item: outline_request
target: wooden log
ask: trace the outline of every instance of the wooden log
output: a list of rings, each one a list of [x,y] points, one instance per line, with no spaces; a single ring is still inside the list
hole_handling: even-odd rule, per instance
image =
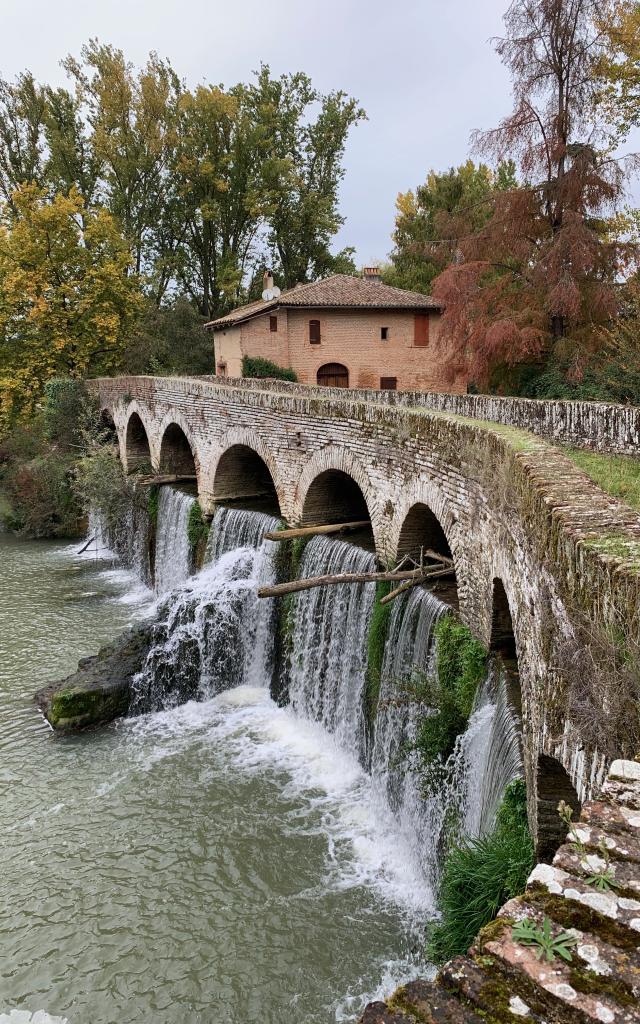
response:
[[[385,605],[406,591],[419,584],[430,580],[436,578],[453,575],[454,571],[451,567],[424,573],[422,577],[405,582],[395,589],[391,591],[380,600],[380,605]]]
[[[427,574],[421,569],[401,571],[384,571],[364,573],[345,573],[307,578],[261,588],[258,591],[258,597],[275,597],[306,590],[321,586],[339,585],[345,583],[360,583],[427,578]]]
[[[197,480],[196,475],[178,474],[146,475],[136,476],[134,473],[129,476],[134,479],[135,483],[142,486],[146,486],[161,485],[184,482],[193,482]]]
[[[79,555],[84,553],[89,547],[93,542],[96,539],[95,536],[91,536],[86,542],[81,549],[77,552]]]
[[[264,535],[266,540],[279,541],[307,536],[331,534],[360,528],[370,526],[370,520],[363,520],[344,523],[311,526],[296,528],[291,528],[275,531],[268,532]]]

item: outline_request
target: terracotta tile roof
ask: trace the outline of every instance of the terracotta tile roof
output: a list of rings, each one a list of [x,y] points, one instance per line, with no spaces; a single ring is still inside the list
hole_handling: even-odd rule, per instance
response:
[[[333,275],[323,280],[298,286],[283,292],[278,298],[268,301],[260,300],[238,308],[228,314],[205,325],[215,330],[238,323],[277,307],[291,308],[311,308],[358,309],[413,309],[417,310],[436,309],[441,308],[430,296],[386,285],[380,282],[347,275]]]

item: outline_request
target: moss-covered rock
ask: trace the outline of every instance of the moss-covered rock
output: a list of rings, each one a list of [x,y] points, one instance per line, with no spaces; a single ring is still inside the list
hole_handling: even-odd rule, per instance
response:
[[[97,655],[81,660],[76,672],[61,682],[50,684],[35,695],[35,701],[53,728],[60,732],[71,732],[106,723],[125,714],[128,710],[131,699],[131,687],[134,676],[142,669],[151,640],[152,624],[146,624],[127,632],[112,643],[102,648]]]

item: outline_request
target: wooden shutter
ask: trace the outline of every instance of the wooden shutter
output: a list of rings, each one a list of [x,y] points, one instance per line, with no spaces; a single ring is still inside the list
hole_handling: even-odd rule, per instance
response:
[[[278,328],[278,320],[277,316],[270,316],[269,320],[270,322],[270,332],[277,332]]]
[[[429,314],[415,314],[414,333],[414,346],[419,347],[426,347],[429,342]]]
[[[397,377],[380,377],[380,390],[397,390]]]
[[[309,320],[309,340],[311,344],[320,344],[321,340],[321,326],[319,320]]]

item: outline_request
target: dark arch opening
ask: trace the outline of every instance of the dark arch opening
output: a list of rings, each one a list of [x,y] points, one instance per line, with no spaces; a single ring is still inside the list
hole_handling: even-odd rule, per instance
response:
[[[425,551],[430,550],[451,559],[452,553],[445,534],[438,519],[428,506],[422,503],[416,503],[409,511],[402,526],[398,546],[398,559],[407,556],[419,562],[421,550]]]
[[[347,367],[342,364],[336,363],[327,363],[320,367],[317,372],[317,384],[321,386],[349,388],[349,375]]]
[[[313,481],[307,491],[302,516],[302,525],[319,525],[360,521],[368,524],[356,533],[350,534],[349,539],[369,546],[373,541],[373,534],[370,523],[370,515],[365,498],[361,489],[354,479],[342,470],[330,469],[319,474]]]
[[[578,818],[581,806],[577,793],[566,770],[558,760],[546,754],[540,754],[537,763],[537,856],[540,861],[550,863],[556,851],[564,841],[567,831],[566,826],[558,814],[558,803],[563,800],[572,807],[574,821]]]
[[[431,509],[425,503],[417,503],[410,508],[402,525],[398,545],[397,560],[407,559],[419,565],[422,556],[431,551],[446,558],[452,558],[452,553],[444,531],[438,519]],[[457,606],[457,583],[454,569],[452,576],[438,577],[433,582],[433,589],[439,591],[447,602]]]
[[[139,415],[134,411],[128,420],[125,445],[126,449],[127,471],[147,470],[151,469],[151,455],[149,442],[146,430]]]
[[[516,646],[511,613],[509,603],[503,583],[498,577],[493,579],[492,616],[490,650],[500,654],[506,662],[517,662]]]
[[[236,444],[225,451],[219,460],[214,479],[214,495],[216,502],[231,504],[235,503],[273,515],[280,515],[280,507],[276,489],[269,469],[263,459],[252,449],[246,445]]]
[[[197,476],[195,460],[190,444],[183,430],[176,424],[170,424],[165,431],[162,439],[160,452],[159,469],[160,474],[174,474],[178,476],[187,477],[195,480]]]

